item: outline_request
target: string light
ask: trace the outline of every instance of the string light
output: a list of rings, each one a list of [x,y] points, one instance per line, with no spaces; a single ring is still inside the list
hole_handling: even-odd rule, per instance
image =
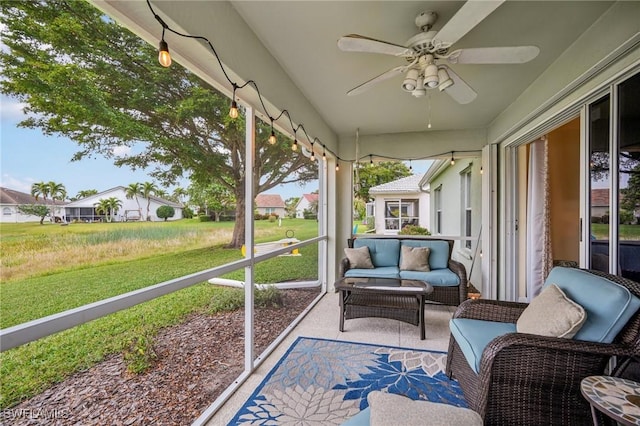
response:
[[[273,126],[273,119],[271,119],[271,133],[268,139],[269,144],[274,145],[275,145],[277,141]]]
[[[236,90],[238,86],[235,84],[233,84],[233,92],[232,101],[229,113],[229,115],[232,119],[236,119],[237,118],[239,114],[235,97]]]
[[[453,154],[454,156],[453,150],[451,153],[451,159],[450,163],[452,166],[455,165],[455,160]]]
[[[327,159],[326,156],[326,149],[324,143],[323,146],[323,152],[322,159],[325,163]]]
[[[297,130],[302,128],[308,140],[311,140],[308,135],[302,124],[294,128],[292,119],[287,110],[283,110],[276,120],[268,113],[263,97],[256,82],[252,80],[248,80],[245,84],[239,85],[231,79],[221,59],[212,43],[206,37],[198,35],[192,35],[179,32],[169,27],[154,10],[150,0],[145,0],[150,11],[162,27],[162,35],[159,47],[159,54],[158,58],[161,65],[167,67],[171,65],[171,57],[169,53],[168,45],[164,39],[165,31],[170,32],[178,36],[202,41],[207,45],[213,54],[219,65],[223,75],[233,87],[233,97],[229,113],[231,118],[235,118],[238,116],[237,103],[235,95],[237,89],[241,89],[250,84],[254,87],[264,112],[271,120],[272,131],[269,139],[269,143],[275,144],[277,141],[273,127],[273,121],[277,121],[282,115],[286,113],[295,135]],[[336,159],[336,165],[335,170],[339,172],[339,161],[346,161],[351,162],[360,160],[343,159],[330,149],[328,150]],[[431,159],[441,157],[447,154],[447,151],[439,154],[418,158],[416,159]],[[393,157],[375,154],[378,158],[400,161],[404,158]],[[431,111],[430,92],[428,92],[429,121],[428,128],[431,129]],[[298,148],[297,137],[292,146],[292,151],[297,151]],[[323,143],[323,160],[326,160],[326,147]],[[480,151],[475,150],[473,151],[459,151],[476,153]],[[455,162],[452,151],[452,165]],[[372,157],[370,153],[371,164],[373,164]],[[317,137],[313,140],[319,140]]]
[[[482,176],[483,172],[483,168],[481,165],[480,169],[480,173]]]
[[[161,40],[159,44],[159,54],[158,59],[160,64],[164,67],[168,67],[171,65],[172,61],[169,51],[167,42],[164,39],[165,30],[166,28],[164,22],[160,22],[163,24],[163,29],[162,36]]]
[[[374,166],[373,165],[372,155],[370,153],[369,157],[370,155],[370,166]]]
[[[413,170],[411,160],[409,160],[409,169],[412,173]]]
[[[312,141],[311,144],[311,152],[310,159],[313,163],[315,161],[314,148],[314,141]]]

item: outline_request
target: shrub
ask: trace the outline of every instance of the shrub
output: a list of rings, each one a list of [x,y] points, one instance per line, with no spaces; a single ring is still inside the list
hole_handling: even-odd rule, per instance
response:
[[[277,216],[275,215],[270,215],[268,219],[271,223],[275,222],[277,220]]]
[[[167,221],[167,219],[174,216],[175,214],[175,210],[172,206],[164,205],[157,208],[156,213],[157,217],[160,218],[164,219],[164,221]]]
[[[139,374],[150,368],[154,363],[157,357],[152,345],[152,341],[151,337],[145,334],[141,334],[143,335],[132,338],[125,346],[123,353],[123,357],[127,365],[127,370],[132,373]]]
[[[194,213],[192,209],[188,207],[184,207],[182,213],[183,211],[183,218],[190,219],[194,217]]]
[[[399,233],[399,235],[431,235],[427,228],[422,227],[415,225],[407,225],[403,227]]]
[[[212,221],[212,218],[208,216],[204,215],[199,215],[199,221],[202,222],[208,222]]]

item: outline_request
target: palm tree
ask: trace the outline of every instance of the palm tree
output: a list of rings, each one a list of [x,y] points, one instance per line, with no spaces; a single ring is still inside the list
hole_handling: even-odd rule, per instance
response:
[[[150,211],[150,205],[151,201],[150,197],[154,195],[158,191],[158,187],[152,182],[144,182],[142,185],[141,192],[143,196],[147,199],[147,211],[146,220],[151,222]]]
[[[33,183],[31,187],[31,195],[35,197],[36,201],[38,200],[41,195],[46,205],[47,198],[50,194],[49,184],[45,182],[36,182],[38,183]]]
[[[118,210],[122,207],[122,201],[115,197],[111,197],[106,199],[100,199],[95,205],[96,212],[99,214],[104,214],[107,222],[112,222],[113,218]]]
[[[49,189],[49,194],[54,201],[56,200],[63,201],[66,197],[67,193],[64,185],[50,180],[47,184]]]
[[[127,199],[135,199],[138,206],[138,216],[142,218],[142,212],[138,196],[142,194],[142,185],[139,183],[130,183],[125,189],[125,194]]]
[[[175,200],[176,201],[181,204],[184,204],[184,201],[183,201],[186,196],[188,196],[188,191],[185,189],[180,187],[176,187],[173,192],[172,194]]]
[[[91,189],[87,190],[81,190],[77,193],[76,197],[77,199],[84,198],[94,195],[98,193],[98,191],[94,189]]]

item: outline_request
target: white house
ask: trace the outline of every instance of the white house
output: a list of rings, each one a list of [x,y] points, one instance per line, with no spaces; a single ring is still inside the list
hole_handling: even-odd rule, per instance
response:
[[[147,215],[147,211],[152,221],[160,221],[165,219],[159,219],[156,214],[156,210],[161,206],[172,206],[175,210],[175,215],[167,220],[177,220],[182,218],[182,205],[177,203],[153,196],[147,198],[140,196],[130,199],[126,198],[126,189],[122,186],[118,186],[108,190],[69,203],[65,205],[65,211],[66,221],[70,222],[75,221],[82,221],[89,222],[102,220],[105,215],[99,215],[95,210],[95,206],[103,199],[114,197],[121,201],[122,207],[115,212],[114,221],[146,220]]]
[[[295,218],[304,218],[304,210],[310,209],[315,202],[316,209],[317,209],[318,197],[318,193],[313,193],[309,194],[304,194],[299,200],[295,207]]]
[[[481,168],[480,157],[460,158],[453,161],[446,159],[435,161],[426,172],[419,184],[421,188],[429,188],[431,197],[429,229],[433,235],[456,240],[452,257],[465,265],[468,274],[472,274],[471,281],[480,286],[481,281],[480,258],[480,252],[482,195]]]
[[[0,187],[0,223],[13,223],[36,222],[40,222],[40,217],[32,215],[25,215],[18,210],[18,206],[22,205],[39,204],[48,206],[51,210],[54,217],[62,218],[64,214],[64,202],[58,201],[45,200],[41,198],[37,199],[30,194],[6,188]]]
[[[369,193],[373,200],[373,212],[369,211],[375,218],[375,234],[387,234],[392,235],[396,234],[405,226],[409,224],[429,228],[430,216],[429,206],[430,202],[430,196],[428,190],[420,188],[419,184],[423,176],[421,173],[369,188]]]

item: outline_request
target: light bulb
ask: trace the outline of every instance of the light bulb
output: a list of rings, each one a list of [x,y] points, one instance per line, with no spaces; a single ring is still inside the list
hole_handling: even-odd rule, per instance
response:
[[[480,173],[482,176],[483,172],[483,167],[480,167]]]
[[[232,119],[236,119],[237,118],[239,114],[236,101],[234,100],[233,99],[229,113],[229,115]]]
[[[272,129],[271,134],[268,139],[268,142],[272,145],[276,144],[277,140],[274,132]]]
[[[326,161],[326,153],[323,148],[323,152],[322,159],[324,161]]]
[[[310,159],[313,163],[315,160],[315,156],[313,152],[311,152]]]
[[[336,164],[335,170],[338,171],[340,170],[339,164]]]
[[[450,163],[452,166],[455,165],[455,161],[453,157],[452,156]]]
[[[419,73],[417,69],[410,69],[407,73],[407,75],[403,82],[402,87],[402,89],[408,92],[411,92],[416,89],[417,80],[418,76]]]
[[[438,77],[438,67],[434,64],[430,64],[425,68],[424,77],[424,88],[433,88],[437,87],[439,82]]]
[[[293,152],[294,151],[297,151],[298,147],[297,140],[294,140],[294,142],[291,148]]]
[[[168,45],[164,39],[162,39],[159,44],[159,54],[158,59],[160,64],[164,67],[168,67],[170,66],[172,62],[171,57],[169,53]]]
[[[442,91],[449,87],[453,85],[453,81],[450,77],[446,69],[444,68],[439,68],[438,71],[439,86],[438,87],[439,90]]]

